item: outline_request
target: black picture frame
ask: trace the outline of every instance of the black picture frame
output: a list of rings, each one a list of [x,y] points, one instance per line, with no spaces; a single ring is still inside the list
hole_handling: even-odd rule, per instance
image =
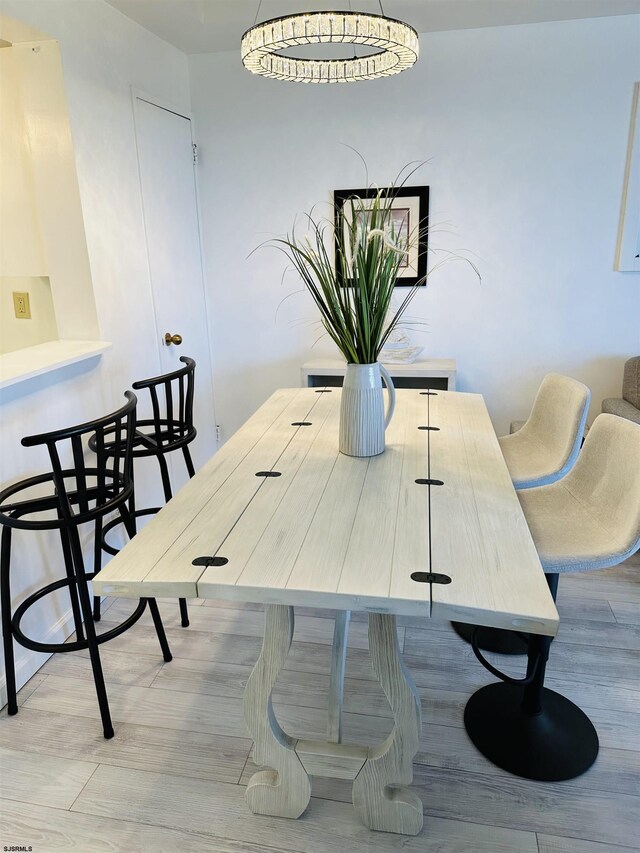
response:
[[[393,207],[401,208],[403,203],[410,204],[409,211],[417,209],[420,234],[417,249],[417,253],[408,269],[399,274],[395,287],[409,287],[426,284],[428,241],[429,196],[430,192],[429,186],[405,186],[400,188],[384,188],[380,191],[394,196]],[[339,228],[345,228],[344,206],[355,199],[374,199],[380,190],[373,188],[366,189],[347,189],[334,191],[334,222],[336,246],[339,238]],[[350,279],[343,268],[340,256],[336,251],[336,272],[339,283],[343,286],[350,286]],[[414,224],[409,215],[408,229],[410,234],[418,223]]]

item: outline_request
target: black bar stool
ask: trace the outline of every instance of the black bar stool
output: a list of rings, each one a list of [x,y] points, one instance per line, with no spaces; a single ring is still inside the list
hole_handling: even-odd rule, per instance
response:
[[[101,543],[103,518],[117,510],[131,537],[135,534],[135,523],[128,512],[127,503],[133,493],[132,466],[131,460],[137,398],[132,392],[126,392],[127,403],[113,414],[81,425],[23,438],[22,446],[46,445],[51,463],[51,472],[28,478],[0,491],[0,524],[2,528],[0,551],[0,590],[2,598],[2,623],[9,715],[17,714],[16,688],[13,640],[31,650],[47,653],[89,649],[91,663],[105,739],[114,736],[98,646],[124,632],[140,618],[148,603],[165,661],[172,659],[157,605],[154,599],[141,599],[130,617],[113,629],[98,635],[94,628],[88,582],[101,570]],[[14,529],[37,531],[59,530],[66,577],[48,584],[25,598],[12,614],[10,575],[12,533]],[[68,589],[76,634],[75,642],[61,644],[38,642],[26,636],[19,624],[29,608],[49,594],[64,587]],[[79,535],[80,525],[92,523],[95,530],[93,571],[86,571]],[[94,465],[88,467],[85,461],[82,440],[89,433],[93,434],[97,452]],[[105,435],[116,435],[119,452],[109,455],[104,453]]]
[[[136,419],[132,458],[155,457],[159,465],[165,501],[169,501],[173,496],[166,458],[167,454],[181,449],[189,477],[193,477],[195,472],[188,445],[195,439],[197,432],[193,424],[194,377],[196,364],[193,359],[184,356],[179,359],[185,366],[171,373],[133,383],[133,390],[149,389],[153,418]],[[120,550],[109,544],[106,539],[108,533],[123,522],[118,516],[104,526],[101,542],[103,550],[113,556]],[[129,500],[129,513],[134,519],[158,513],[160,507],[136,509],[133,491]],[[110,456],[120,455],[122,451],[121,441],[115,434],[108,437],[102,452]],[[179,599],[182,627],[188,627],[189,623],[186,599]],[[96,597],[94,601],[94,618],[97,622],[100,617],[100,599]],[[95,437],[89,439],[89,447],[98,453]]]

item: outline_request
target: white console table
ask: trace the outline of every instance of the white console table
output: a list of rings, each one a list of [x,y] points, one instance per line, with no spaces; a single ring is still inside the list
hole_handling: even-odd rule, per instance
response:
[[[456,359],[430,359],[417,361],[410,364],[384,363],[397,388],[433,388],[451,391],[456,391]],[[301,387],[317,387],[322,385],[341,386],[346,372],[347,363],[340,359],[319,359],[306,362],[301,369]]]

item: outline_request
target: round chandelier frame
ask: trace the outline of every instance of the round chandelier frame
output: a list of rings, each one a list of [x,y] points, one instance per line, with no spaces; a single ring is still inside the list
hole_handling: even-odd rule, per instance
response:
[[[342,83],[373,79],[400,73],[413,65],[419,57],[418,34],[412,27],[401,21],[381,15],[346,11],[303,13],[279,17],[254,25],[243,34],[241,42],[241,55],[244,66],[253,73],[279,80],[308,83]],[[381,51],[367,56],[341,59],[307,59],[282,55],[278,52],[291,47],[322,43],[364,45]]]

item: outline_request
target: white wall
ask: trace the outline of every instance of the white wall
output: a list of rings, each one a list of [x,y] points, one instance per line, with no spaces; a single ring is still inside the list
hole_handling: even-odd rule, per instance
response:
[[[333,188],[355,188],[365,184],[360,162],[342,143],[356,147],[368,162],[371,181],[384,185],[410,160],[430,160],[414,182],[431,185],[431,221],[453,223],[456,234],[433,234],[433,245],[472,251],[484,277],[481,286],[463,265],[452,265],[435,274],[429,287],[416,298],[411,313],[429,322],[430,333],[415,336],[429,357],[457,357],[461,389],[484,393],[498,431],[506,431],[509,419],[526,415],[538,383],[547,370],[566,372],[588,383],[594,392],[592,418],[603,397],[620,393],[622,361],[640,351],[640,276],[612,273],[633,83],[640,78],[640,16],[427,34],[421,37],[422,59],[413,70],[387,80],[344,86],[317,87],[280,83],[252,76],[242,68],[238,52],[190,57],[192,97],[201,162],[204,237],[212,295],[217,415],[227,437],[275,386],[299,384],[298,366],[308,358],[334,352],[328,343],[309,350],[315,335],[307,326],[290,326],[293,318],[315,316],[307,297],[296,297],[284,304],[276,323],[275,313],[280,300],[298,286],[292,277],[282,286],[283,257],[267,249],[246,260],[251,250],[269,235],[285,233],[297,216],[319,201],[330,201]]]
[[[96,305],[102,338],[113,342],[113,348],[98,359],[51,373],[1,392],[0,480],[3,484],[43,470],[46,458],[36,450],[20,448],[21,436],[80,422],[106,413],[123,403],[123,393],[134,379],[156,374],[159,365],[146,254],[134,138],[130,85],[185,108],[189,107],[188,73],[185,55],[145,31],[100,0],[77,2],[3,0],[2,13],[22,20],[59,40],[63,65]],[[16,596],[60,576],[61,564],[57,540],[25,533],[14,537],[14,587]],[[65,636],[68,625],[68,601],[61,596],[23,622],[35,637]],[[22,682],[37,666],[37,657],[17,646],[19,677]],[[140,483],[143,498],[161,494],[155,471]]]
[[[0,49],[0,146],[0,184],[2,188],[0,195],[0,276],[47,276],[47,270],[40,233],[28,140],[20,97],[20,82],[15,52],[10,46]]]
[[[24,33],[15,33],[13,46],[0,51],[3,133],[0,142],[0,168],[3,188],[0,212],[2,274],[12,276],[48,276],[50,283],[57,330],[62,339],[98,339],[99,332],[76,167],[59,46],[54,39],[31,41],[31,27]],[[0,15],[0,35],[16,29],[15,20]],[[34,327],[24,338],[35,338]]]
[[[0,355],[33,346],[43,342],[56,340],[58,336],[50,282],[47,277],[10,277],[0,276]],[[13,292],[28,293],[30,306],[30,319],[15,317]]]

